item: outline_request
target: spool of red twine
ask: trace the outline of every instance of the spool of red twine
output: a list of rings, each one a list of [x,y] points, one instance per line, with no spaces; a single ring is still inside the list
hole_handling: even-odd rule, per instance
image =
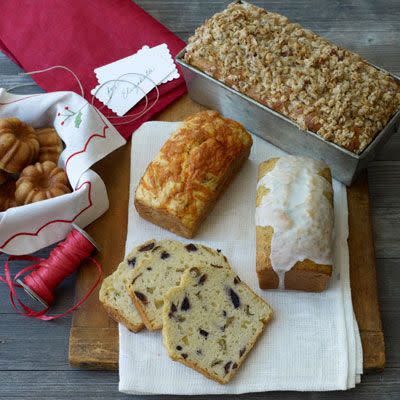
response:
[[[52,320],[66,315],[74,310],[82,304],[94,290],[100,281],[102,274],[101,266],[95,259],[90,256],[97,247],[92,239],[83,231],[78,227],[74,225],[71,231],[63,242],[59,243],[57,247],[53,249],[47,259],[43,259],[31,256],[10,256],[5,263],[5,278],[0,277],[0,281],[4,282],[8,285],[10,292],[10,300],[15,310],[19,313],[26,316],[37,318],[43,320]],[[97,266],[98,275],[96,280],[93,285],[80,301],[64,313],[51,316],[45,315],[55,300],[55,296],[54,291],[64,280],[78,269],[83,260],[88,259]],[[16,292],[15,287],[24,288],[27,293],[35,299],[41,302],[46,308],[39,311],[32,310],[21,301]],[[14,260],[24,260],[38,262],[35,264],[24,268],[17,273],[12,280],[9,267],[9,262]],[[18,303],[21,308],[17,307]]]

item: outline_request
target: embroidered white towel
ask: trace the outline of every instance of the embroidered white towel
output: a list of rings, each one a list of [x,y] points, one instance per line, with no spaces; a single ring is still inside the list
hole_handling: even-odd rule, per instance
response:
[[[343,390],[354,387],[359,381],[362,370],[362,351],[357,323],[354,317],[350,288],[347,238],[348,233],[346,186],[334,181],[335,229],[335,268],[328,290],[318,294],[286,291],[259,291],[255,268],[255,239],[254,216],[258,163],[273,156],[278,156],[285,153],[263,140],[253,135],[254,143],[250,157],[201,227],[193,242],[198,242],[222,250],[240,276],[273,307],[276,315],[232,382],[226,385],[216,383],[179,363],[170,360],[163,346],[161,333],[143,331],[137,334],[133,334],[120,325],[119,386],[120,391],[132,394],[200,394],[239,393],[281,390],[314,391]],[[133,205],[134,191],[146,167],[179,123],[147,122],[134,133],[132,141],[131,174],[128,229],[126,252],[145,240],[169,238],[187,241],[140,218]]]

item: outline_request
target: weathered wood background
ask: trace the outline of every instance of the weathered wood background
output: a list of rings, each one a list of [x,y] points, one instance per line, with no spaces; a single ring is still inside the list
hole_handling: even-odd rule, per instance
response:
[[[8,302],[4,284],[0,286],[0,399],[74,399],[120,399],[128,397],[118,393],[118,373],[76,370],[69,367],[67,354],[70,317],[49,323],[24,318],[15,314]],[[249,399],[361,399],[400,399],[400,163],[400,133],[394,136],[368,168],[379,285],[379,293],[386,344],[387,367],[384,372],[366,374],[357,388],[347,392],[325,393],[264,393],[240,396]],[[400,76],[400,0],[313,0],[253,1],[275,12],[281,13],[328,38],[338,44],[358,52],[368,60]],[[206,0],[190,1],[178,0],[164,1],[141,0],[138,4],[185,40],[204,19],[227,5],[227,1]],[[30,78],[17,77],[18,67],[0,53],[0,87],[6,87],[31,82]],[[74,278],[70,278],[59,291],[59,302],[54,311],[60,311],[72,303],[74,294]],[[35,86],[20,91],[26,93],[41,91]],[[39,253],[45,257],[50,250],[46,249]],[[0,260],[0,268],[4,263],[4,256]]]

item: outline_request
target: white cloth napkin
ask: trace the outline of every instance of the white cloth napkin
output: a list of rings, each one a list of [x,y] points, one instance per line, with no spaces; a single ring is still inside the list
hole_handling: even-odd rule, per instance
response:
[[[181,364],[170,360],[163,345],[161,333],[144,331],[134,334],[119,325],[120,342],[119,365],[120,376],[119,391],[132,394],[211,394],[256,392],[278,390],[317,391],[342,390],[354,387],[359,382],[362,371],[362,351],[357,323],[354,317],[349,280],[347,198],[345,186],[338,182],[334,182],[335,228],[335,267],[328,289],[320,294],[285,291],[263,291],[259,290],[255,269],[255,229],[254,225],[255,199],[258,163],[273,156],[281,156],[284,152],[253,135],[254,142],[250,157],[201,227],[193,242],[198,242],[221,250],[227,256],[234,270],[259,294],[273,307],[276,315],[233,380],[228,385],[220,385]],[[161,239],[168,238],[187,241],[140,218],[134,207],[134,191],[146,167],[179,123],[157,122],[147,122],[134,133],[132,141],[131,175],[128,230],[126,248],[127,253],[135,246],[150,238]]]
[[[27,95],[14,95],[0,87],[0,117],[16,117],[36,128],[53,126],[65,145],[58,163],[66,172],[73,191],[65,195],[9,209],[0,213],[0,251],[12,255],[29,254],[65,238],[70,230],[72,221],[83,228],[103,214],[109,207],[107,192],[103,181],[90,167],[110,153],[125,144],[125,140],[102,114],[82,97],[74,92],[55,92]]]

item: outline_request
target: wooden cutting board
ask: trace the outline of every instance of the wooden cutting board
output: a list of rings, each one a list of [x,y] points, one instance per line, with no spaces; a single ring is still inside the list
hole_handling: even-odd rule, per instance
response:
[[[385,364],[385,349],[377,293],[377,285],[367,176],[365,174],[348,190],[350,271],[353,303],[361,334],[364,354],[364,369],[382,369]],[[90,225],[86,230],[103,249],[97,257],[103,267],[105,277],[112,273],[124,256],[127,227],[130,163],[130,142],[97,164],[94,169],[102,178],[106,185],[110,202],[110,208],[105,214]],[[118,328],[116,323],[109,318],[98,301],[98,290],[74,313],[70,332],[69,359],[71,365],[84,368],[118,370]],[[190,100],[188,96],[184,96],[161,113],[157,119],[164,121],[178,121],[204,108]],[[76,283],[76,297],[80,299],[90,287],[96,274],[94,267],[85,263],[79,270]]]

